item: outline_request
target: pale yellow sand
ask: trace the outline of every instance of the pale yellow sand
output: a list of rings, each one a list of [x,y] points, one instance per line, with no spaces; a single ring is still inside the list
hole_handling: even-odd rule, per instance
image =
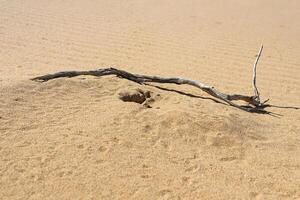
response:
[[[258,49],[263,41],[265,47],[258,69],[258,86],[263,98],[270,98],[273,105],[300,106],[300,2],[296,0],[226,0],[195,0],[191,1],[177,0],[88,1],[84,0],[40,0],[0,0],[0,199],[293,199],[300,198],[300,110],[272,108],[268,110],[284,116],[277,118],[266,115],[250,114],[212,101],[207,94],[189,87],[169,85],[162,85],[166,90],[140,85],[113,77],[98,78],[86,77],[53,80],[42,84],[29,81],[32,77],[58,71],[74,69],[79,70],[113,66],[137,73],[153,75],[186,77],[214,86],[224,92],[233,93],[252,94],[252,66]],[[118,97],[119,92],[138,89],[151,92],[154,99],[149,109],[139,104],[122,102]],[[194,98],[171,90],[176,90],[199,96]]]

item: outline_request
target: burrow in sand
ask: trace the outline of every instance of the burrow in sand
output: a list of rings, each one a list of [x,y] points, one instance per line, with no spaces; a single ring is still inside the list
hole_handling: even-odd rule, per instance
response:
[[[158,94],[154,95],[153,92],[149,91],[145,91],[139,88],[135,89],[126,89],[119,92],[119,99],[120,99],[125,102],[132,102],[140,104],[142,104],[147,107],[150,108],[152,107],[149,105],[155,102],[154,96],[161,96]]]

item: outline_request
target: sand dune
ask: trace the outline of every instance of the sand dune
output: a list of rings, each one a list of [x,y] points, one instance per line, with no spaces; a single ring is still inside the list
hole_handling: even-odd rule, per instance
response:
[[[187,86],[163,85],[141,85],[114,77],[79,77],[68,79],[63,78],[40,83],[28,80],[42,74],[72,69],[79,70],[116,66],[132,72],[153,75],[186,77],[212,85],[224,92],[233,93],[251,94],[252,65],[260,44],[264,43],[265,49],[258,67],[258,85],[263,98],[270,98],[272,104],[284,106],[300,106],[300,39],[299,2],[278,0],[250,1],[207,1],[81,1],[52,1],[0,1],[0,185],[0,199],[295,199],[300,198],[300,136],[300,111],[293,109],[271,108],[267,110],[283,115],[278,118],[268,115],[250,114],[214,101],[205,93]],[[151,99],[146,106],[132,102],[125,102],[118,98],[120,94],[137,90],[150,93]]]

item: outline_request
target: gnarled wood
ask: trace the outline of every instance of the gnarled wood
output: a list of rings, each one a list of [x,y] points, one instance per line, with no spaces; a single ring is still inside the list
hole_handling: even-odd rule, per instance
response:
[[[124,78],[141,84],[149,82],[162,83],[168,83],[182,85],[184,84],[193,86],[200,89],[205,92],[216,98],[221,100],[234,107],[241,109],[245,111],[250,112],[269,113],[263,109],[268,106],[263,104],[266,102],[260,102],[259,92],[256,86],[256,67],[260,56],[262,52],[263,47],[262,45],[259,52],[254,65],[253,72],[253,78],[254,96],[249,96],[237,94],[226,94],[219,91],[212,87],[196,81],[177,77],[172,77],[168,78],[156,76],[152,76],[135,74],[122,70],[114,68],[106,68],[94,70],[86,71],[64,71],[52,74],[49,74],[33,78],[32,80],[44,82],[53,79],[64,77],[73,77],[83,75],[101,76],[114,75],[118,77]],[[247,105],[239,105],[233,102],[237,100],[243,101],[249,104]]]

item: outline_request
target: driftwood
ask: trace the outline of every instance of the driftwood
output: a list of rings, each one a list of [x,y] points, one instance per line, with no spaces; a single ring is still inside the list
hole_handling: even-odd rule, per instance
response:
[[[134,74],[119,69],[113,68],[106,68],[94,70],[86,71],[64,71],[52,74],[45,75],[36,77],[31,80],[44,82],[53,79],[64,77],[73,77],[83,75],[101,76],[114,75],[118,77],[123,78],[136,82],[140,84],[145,84],[149,82],[162,83],[169,83],[181,85],[184,84],[190,85],[200,89],[205,92],[216,98],[225,102],[231,106],[235,107],[248,112],[265,113],[270,113],[264,110],[264,108],[270,106],[265,103],[269,100],[261,102],[258,90],[256,84],[256,68],[264,46],[261,46],[255,61],[253,68],[253,82],[254,94],[253,96],[249,96],[237,94],[226,94],[221,92],[217,90],[213,87],[206,85],[202,83],[187,79],[181,78],[176,77],[168,78],[153,76]],[[240,105],[233,102],[238,100],[243,101],[247,103],[247,105]]]

